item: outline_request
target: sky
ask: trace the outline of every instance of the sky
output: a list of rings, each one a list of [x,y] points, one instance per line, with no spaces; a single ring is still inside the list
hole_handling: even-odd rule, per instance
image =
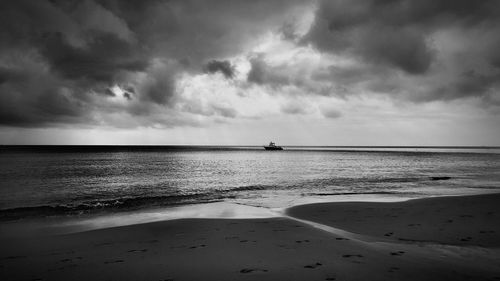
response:
[[[283,145],[500,146],[500,1],[494,0],[192,0],[37,0],[0,0],[0,144],[142,144],[261,145],[271,140]]]

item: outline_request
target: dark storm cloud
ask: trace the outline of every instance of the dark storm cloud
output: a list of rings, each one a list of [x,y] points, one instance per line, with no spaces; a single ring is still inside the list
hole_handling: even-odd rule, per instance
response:
[[[130,92],[124,92],[123,95],[123,97],[130,101],[131,99],[132,101],[132,96]]]
[[[113,97],[117,95],[110,89],[108,87],[106,90],[105,88],[104,94],[108,96]]]
[[[44,36],[42,45],[40,43],[40,52],[49,62],[54,71],[59,74],[64,78],[75,79],[86,79],[92,82],[112,82],[116,74],[120,71],[144,71],[148,65],[148,58],[140,55],[135,48],[114,35],[96,35],[84,48],[72,46],[59,33]]]
[[[22,81],[12,83],[13,80],[0,84],[0,124],[26,127],[30,127],[34,124],[48,124],[53,123],[55,119],[63,123],[79,123],[89,121],[85,118],[81,118],[85,111],[82,101],[74,98],[75,94],[63,87],[58,89],[58,81],[51,80],[51,78],[42,76],[40,77],[33,77],[25,76]],[[25,92],[36,92],[35,96],[25,96]]]
[[[324,51],[349,52],[360,56],[364,59],[378,63],[388,64],[399,68],[409,73],[417,74],[426,72],[434,57],[432,46],[426,40],[427,36],[439,28],[452,25],[457,25],[462,28],[483,24],[489,21],[498,22],[500,3],[494,0],[487,1],[449,0],[426,0],[418,1],[410,0],[394,1],[390,0],[350,1],[338,0],[334,1],[322,1],[318,10],[314,25],[305,39]]]
[[[233,78],[235,73],[234,72],[234,68],[229,61],[226,60],[222,61],[216,60],[212,60],[207,63],[206,67],[206,71],[210,73],[214,73],[219,72],[223,74],[226,78]]]
[[[269,66],[264,59],[263,55],[256,55],[249,59],[251,65],[251,69],[248,74],[247,78],[248,82],[259,84],[265,84],[275,86],[280,86],[292,83],[287,75],[287,69],[281,69],[274,67]]]
[[[304,1],[268,0],[249,1],[221,0],[210,1],[194,0],[146,0],[142,1],[90,0],[85,1],[47,0],[34,1],[22,0],[0,1],[0,124],[15,126],[45,126],[63,123],[81,123],[99,124],[103,121],[97,119],[108,113],[116,113],[145,116],[154,115],[151,122],[158,123],[160,110],[173,111],[176,100],[176,81],[182,72],[201,73],[204,69],[205,63],[213,58],[226,58],[240,53],[259,36],[273,26],[281,26],[294,6],[302,5]],[[209,71],[219,71],[227,77],[232,77],[234,73],[230,64],[222,60],[212,62]],[[109,89],[117,85],[122,88],[126,103],[112,104],[119,97],[110,95]],[[226,110],[220,110],[222,115],[232,116],[236,114]],[[170,111],[166,116],[174,120],[180,120]],[[128,85],[135,90],[128,90]]]
[[[451,100],[459,98],[474,97],[478,97],[482,99],[485,106],[499,106],[500,73],[489,75],[480,74],[472,70],[470,70],[457,75],[456,80],[445,84],[440,83],[425,85],[421,86],[425,89],[418,95],[416,95],[409,97],[413,100],[419,102],[425,102],[435,100]],[[395,87],[401,87],[400,85]]]
[[[297,26],[293,23],[295,22],[285,22],[279,30],[283,39],[293,41],[297,40],[299,37],[296,30]]]
[[[9,81],[22,81],[24,75],[20,72],[14,69],[4,68],[6,67],[0,67],[0,85]]]
[[[260,58],[259,57],[255,57],[250,59],[251,69],[249,73],[248,72],[247,81],[259,84],[263,84],[267,82],[267,66],[265,62]]]
[[[458,0],[403,0],[399,1],[387,0],[348,1],[344,0],[325,0],[320,2],[312,27],[302,39],[303,43],[311,44],[320,51],[348,57],[359,62],[358,66],[336,66],[332,68],[329,79],[334,83],[347,87],[362,86],[366,89],[377,92],[398,93],[416,101],[426,101],[438,99],[453,99],[471,96],[487,96],[494,92],[498,93],[500,32],[500,2],[493,0],[478,1]]]

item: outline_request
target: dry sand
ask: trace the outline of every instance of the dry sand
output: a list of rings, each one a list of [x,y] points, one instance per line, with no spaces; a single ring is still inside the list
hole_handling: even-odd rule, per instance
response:
[[[123,226],[64,235],[0,240],[0,280],[500,280],[500,194],[476,196],[435,198],[395,203],[333,203],[298,206],[290,209],[287,214],[308,221],[300,221],[291,217],[260,219],[184,219]]]

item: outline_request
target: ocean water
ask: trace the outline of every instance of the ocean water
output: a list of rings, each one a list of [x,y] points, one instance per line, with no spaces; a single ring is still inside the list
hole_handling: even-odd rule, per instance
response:
[[[500,191],[500,152],[498,148],[451,148],[331,147],[288,147],[283,151],[266,151],[259,147],[206,147],[152,146],[46,147],[22,147],[2,146],[0,150],[0,219],[53,215],[69,215],[102,212],[115,212],[158,207],[221,201],[268,208],[282,208],[305,202],[366,198],[411,198],[441,195],[457,195]]]

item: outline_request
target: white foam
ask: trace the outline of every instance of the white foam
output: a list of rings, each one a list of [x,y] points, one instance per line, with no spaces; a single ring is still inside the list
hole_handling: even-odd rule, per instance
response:
[[[63,232],[77,232],[89,230],[129,225],[145,223],[168,220],[182,219],[186,218],[221,219],[240,219],[267,218],[280,216],[278,213],[266,208],[262,208],[223,202],[181,206],[149,210],[145,210],[104,215],[88,218],[71,220],[56,224],[53,228],[58,228]]]

